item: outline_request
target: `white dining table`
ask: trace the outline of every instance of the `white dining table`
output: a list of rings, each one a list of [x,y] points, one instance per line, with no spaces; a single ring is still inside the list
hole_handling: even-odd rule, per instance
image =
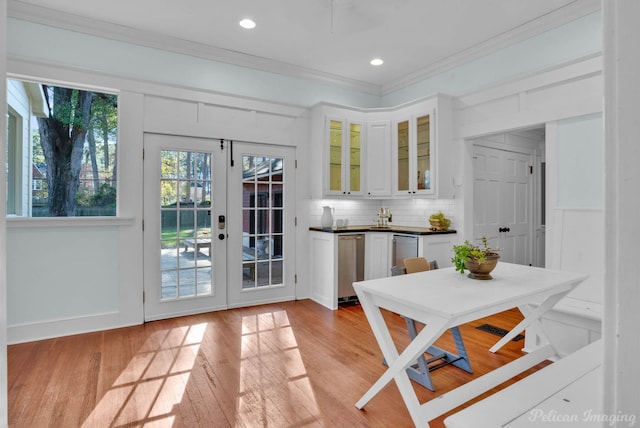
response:
[[[394,379],[415,426],[429,426],[429,421],[488,391],[501,383],[547,359],[560,356],[549,340],[540,321],[543,315],[588,276],[584,275],[500,262],[491,274],[492,280],[474,280],[449,268],[352,283],[387,365],[387,369],[355,405],[361,409],[390,382]],[[497,352],[500,348],[526,329],[538,336],[539,346],[528,354],[424,403],[419,402],[406,370],[449,328],[495,314],[513,308],[518,308],[525,318],[491,348],[489,352]],[[382,308],[424,323],[424,327],[400,354],[381,313]]]

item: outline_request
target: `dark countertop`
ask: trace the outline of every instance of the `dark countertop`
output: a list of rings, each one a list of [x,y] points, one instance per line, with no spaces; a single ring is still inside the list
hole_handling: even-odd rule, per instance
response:
[[[432,228],[424,227],[396,226],[394,225],[386,227],[378,227],[371,225],[353,225],[355,226],[325,228],[319,227],[310,227],[309,230],[330,233],[346,233],[369,232],[386,232],[419,235],[450,234],[457,233],[456,230],[450,229],[451,230],[437,231],[430,229]]]

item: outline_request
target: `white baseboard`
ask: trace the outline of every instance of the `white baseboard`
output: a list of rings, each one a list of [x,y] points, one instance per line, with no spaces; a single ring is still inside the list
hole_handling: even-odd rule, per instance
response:
[[[8,344],[15,344],[58,337],[73,335],[141,324],[142,320],[138,322],[123,322],[120,312],[109,312],[100,314],[54,320],[48,320],[40,322],[8,326],[7,331],[7,340]]]

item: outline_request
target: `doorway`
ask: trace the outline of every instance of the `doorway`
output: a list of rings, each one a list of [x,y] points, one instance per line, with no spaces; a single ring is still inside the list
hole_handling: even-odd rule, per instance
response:
[[[487,237],[491,246],[500,250],[501,260],[506,262],[544,267],[544,128],[536,128],[493,135],[473,140],[472,154],[473,162],[473,240],[478,243],[482,237]]]
[[[144,319],[148,321],[228,308],[291,299],[295,297],[294,152],[292,148],[206,139],[165,135],[145,134],[144,144]]]

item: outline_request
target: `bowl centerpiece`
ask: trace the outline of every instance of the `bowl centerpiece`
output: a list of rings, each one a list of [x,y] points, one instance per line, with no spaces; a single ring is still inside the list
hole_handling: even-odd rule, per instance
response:
[[[446,217],[442,211],[438,212],[430,215],[429,219],[428,219],[431,226],[432,230],[443,231],[448,229],[451,223],[451,221]]]
[[[472,244],[467,240],[462,245],[453,245],[454,256],[452,259],[456,271],[464,274],[465,269],[469,270],[468,277],[475,279],[484,280],[492,279],[490,274],[497,264],[500,257],[496,249],[489,248],[486,237],[482,237],[482,246],[477,246]]]

